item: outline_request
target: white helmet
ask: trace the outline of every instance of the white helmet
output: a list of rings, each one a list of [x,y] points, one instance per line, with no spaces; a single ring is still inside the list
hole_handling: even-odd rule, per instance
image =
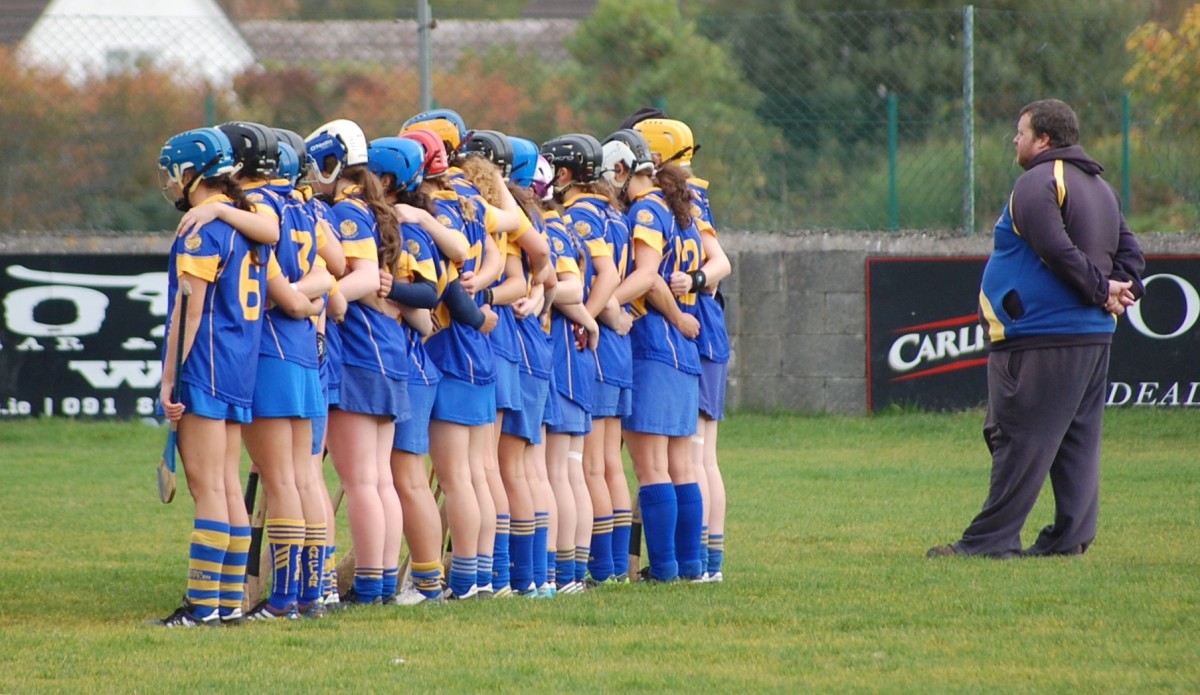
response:
[[[315,177],[324,184],[333,184],[345,167],[368,164],[368,146],[364,133],[355,122],[345,119],[337,119],[322,125],[306,138],[307,151],[314,161]],[[327,159],[332,156],[337,161],[330,174],[323,174]]]
[[[617,186],[615,179],[616,171],[616,164],[619,162],[624,164],[627,172],[633,173],[635,164],[635,157],[633,152],[627,144],[619,140],[611,140],[603,144],[602,149],[603,153],[602,176],[612,185]]]

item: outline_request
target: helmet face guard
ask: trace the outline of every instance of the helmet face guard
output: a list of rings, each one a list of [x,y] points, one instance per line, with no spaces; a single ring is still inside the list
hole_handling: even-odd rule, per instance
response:
[[[647,119],[636,124],[633,128],[644,136],[648,144],[650,152],[660,158],[660,166],[673,162],[683,166],[690,166],[692,156],[699,149],[695,144],[691,129],[681,121],[670,119]]]
[[[384,137],[369,142],[368,159],[368,168],[381,179],[386,175],[391,175],[395,180],[393,191],[415,191],[423,180],[422,173],[426,156],[423,147],[413,139],[400,137]]]
[[[482,156],[486,158],[499,168],[504,179],[508,180],[512,172],[514,152],[509,138],[502,133],[492,130],[478,130],[472,132],[463,144],[461,150],[465,156]]]

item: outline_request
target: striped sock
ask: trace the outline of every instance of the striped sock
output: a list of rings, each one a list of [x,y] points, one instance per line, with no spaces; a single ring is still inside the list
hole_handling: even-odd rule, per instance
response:
[[[715,574],[722,571],[724,547],[724,538],[723,534],[711,534],[708,540],[709,574]]]
[[[614,509],[612,544],[613,556],[613,572],[617,577],[629,575],[629,550],[632,520],[632,511],[627,509]]]
[[[353,587],[358,603],[369,604],[382,596],[382,580],[384,569],[380,568],[356,567]]]
[[[440,597],[442,590],[442,566],[439,561],[422,563],[412,562],[412,579],[414,587],[427,598],[434,599]]]
[[[509,544],[510,560],[510,586],[515,591],[525,591],[535,582],[534,559],[533,548],[535,531],[533,519],[526,520],[514,519],[511,523],[511,532]]]
[[[698,482],[675,486],[678,512],[675,539],[676,558],[679,566],[679,575],[685,579],[696,579],[702,576],[702,568],[700,558],[700,544],[703,516],[701,491]]]
[[[336,568],[337,564],[336,555],[336,544],[332,543],[327,546],[325,550],[322,583],[322,597],[329,597],[338,593],[338,585]],[[326,540],[332,540],[330,537]]]
[[[493,590],[499,590],[510,586],[510,545],[511,519],[509,514],[498,514],[493,556],[494,560],[493,564],[491,581]]]
[[[590,556],[586,559],[587,569],[593,580],[600,582],[605,581],[613,575],[614,569],[613,528],[614,516],[605,516],[603,517],[595,517],[593,521],[593,533],[591,539],[591,549]]]
[[[547,560],[547,578],[545,584],[557,585],[557,572],[556,559],[557,553],[556,549],[550,548],[546,552]]]
[[[381,585],[381,596],[385,599],[392,597],[397,593],[399,577],[399,566],[390,568],[384,568]]]
[[[268,604],[278,612],[288,609],[298,600],[301,571],[299,559],[305,536],[305,529],[303,520],[268,518],[266,522],[266,535],[273,560],[272,589]]]
[[[701,527],[700,548],[701,574],[706,574],[708,571],[708,540],[709,532],[707,524]]]
[[[241,609],[244,597],[246,566],[251,537],[251,531],[249,526],[230,527],[230,536],[229,545],[223,559],[220,584],[219,610],[222,617],[232,616]]]
[[[461,557],[457,555],[452,555],[448,583],[451,590],[456,596],[464,596],[471,591],[477,580],[477,573],[478,561],[477,557]]]
[[[639,489],[638,496],[642,519],[642,526],[651,573],[654,579],[661,581],[671,581],[679,575],[679,567],[676,559],[675,544],[678,505],[675,488],[670,482],[643,486]]]
[[[219,605],[220,586],[224,560],[230,541],[230,528],[228,523],[196,518],[192,534],[188,568],[187,597],[193,608],[193,615],[200,619],[206,619],[217,613]]]
[[[557,583],[560,587],[573,581],[575,577],[575,549],[571,547],[560,549],[557,550],[555,559],[556,569]]]
[[[491,590],[493,581],[493,556],[480,554],[477,557],[477,572],[476,585],[482,590]]]
[[[591,549],[590,546],[576,546],[575,551],[575,575],[574,577],[577,582],[582,582],[586,580],[587,576],[587,567]]]
[[[535,512],[534,528],[532,546],[533,581],[540,587],[544,585],[549,581],[548,568],[552,563],[548,562],[549,555],[548,546],[549,512]]]
[[[310,604],[321,598],[325,563],[327,525],[324,523],[305,525],[305,535],[302,560],[302,576],[300,598],[301,603]]]

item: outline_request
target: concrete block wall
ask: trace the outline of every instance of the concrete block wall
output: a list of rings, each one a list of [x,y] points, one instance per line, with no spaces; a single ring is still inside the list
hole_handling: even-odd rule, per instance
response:
[[[870,233],[827,231],[774,232],[721,232],[721,239],[732,263],[733,275],[722,283],[733,353],[729,374],[727,405],[731,409],[778,410],[840,414],[866,414],[866,318],[865,263],[869,257],[920,257],[987,256],[991,249],[991,235],[964,236],[923,232]],[[23,233],[0,236],[0,254],[115,254],[168,253],[170,234]],[[1156,255],[1200,255],[1200,233],[1138,234],[1144,252]]]

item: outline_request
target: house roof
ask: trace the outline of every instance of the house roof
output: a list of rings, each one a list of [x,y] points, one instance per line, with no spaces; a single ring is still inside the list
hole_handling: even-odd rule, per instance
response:
[[[4,0],[0,5],[0,45],[16,45],[21,41],[48,5],[50,0]]]
[[[582,19],[592,15],[598,0],[530,0],[520,14],[524,18],[561,18]]]
[[[244,21],[238,26],[260,62],[302,63],[313,62],[416,64],[419,56],[417,22],[413,20],[379,21],[264,21]],[[509,20],[503,21],[439,20],[432,34],[433,58],[439,63],[456,61],[466,49],[477,49],[499,44],[513,44],[532,48],[541,60],[565,60],[568,56],[562,40],[575,31],[576,20],[557,19],[553,20]]]

